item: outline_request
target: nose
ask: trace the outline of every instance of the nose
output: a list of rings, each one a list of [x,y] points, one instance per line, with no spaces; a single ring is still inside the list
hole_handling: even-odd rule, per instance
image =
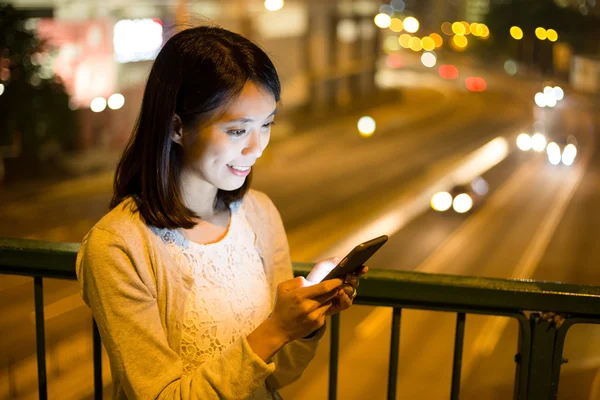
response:
[[[245,146],[241,154],[247,156],[252,156],[258,159],[262,155],[263,147],[261,141],[260,133],[257,129],[253,129],[249,136]]]

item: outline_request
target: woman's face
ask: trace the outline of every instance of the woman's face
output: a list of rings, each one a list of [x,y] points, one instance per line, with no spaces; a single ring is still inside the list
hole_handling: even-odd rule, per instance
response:
[[[184,134],[181,141],[176,140],[183,146],[184,158],[183,174],[188,183],[201,181],[222,190],[231,191],[241,187],[256,161],[262,154],[269,142],[271,126],[273,122],[276,109],[276,101],[272,94],[251,82],[248,82],[237,99],[226,106],[225,112],[221,116],[214,120],[210,124],[200,128],[197,134]]]

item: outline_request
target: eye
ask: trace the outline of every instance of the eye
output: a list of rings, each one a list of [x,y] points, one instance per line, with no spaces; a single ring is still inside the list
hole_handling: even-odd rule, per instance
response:
[[[275,125],[275,122],[273,121],[266,123],[261,126],[266,129],[267,128],[271,127],[271,126]]]
[[[242,129],[238,130],[229,130],[228,129],[227,134],[233,137],[239,137],[245,134],[246,132],[246,130],[245,129]]]

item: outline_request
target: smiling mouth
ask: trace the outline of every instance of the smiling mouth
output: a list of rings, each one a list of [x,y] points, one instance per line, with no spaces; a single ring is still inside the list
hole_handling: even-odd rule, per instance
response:
[[[235,166],[228,164],[229,167],[235,170],[243,172],[250,170],[251,167],[249,166]]]

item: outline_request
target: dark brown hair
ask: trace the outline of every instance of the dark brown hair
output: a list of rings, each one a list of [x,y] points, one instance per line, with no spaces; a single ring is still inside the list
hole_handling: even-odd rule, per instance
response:
[[[181,147],[171,141],[174,114],[179,116],[186,131],[192,130],[207,122],[227,104],[237,97],[247,82],[251,81],[273,94],[276,102],[280,100],[280,82],[275,68],[268,56],[255,44],[242,36],[218,27],[202,26],[181,31],[169,39],[158,54],[150,72],[144,93],[140,112],[135,127],[117,167],[114,182],[114,194],[110,204],[111,210],[128,197],[132,197],[142,217],[147,224],[162,228],[191,228],[195,225],[194,218],[199,218],[184,204],[179,185],[183,156]],[[218,210],[227,209],[230,204],[243,198],[249,187],[251,176],[249,174],[241,188],[231,191],[218,190],[214,206]]]

